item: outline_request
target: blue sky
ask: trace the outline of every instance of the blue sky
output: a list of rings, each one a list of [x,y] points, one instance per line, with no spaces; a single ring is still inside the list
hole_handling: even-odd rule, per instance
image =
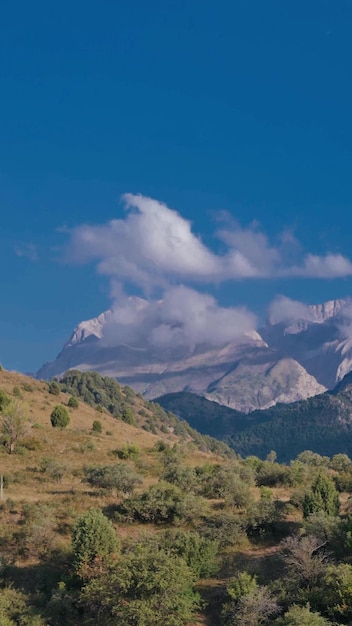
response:
[[[117,302],[122,293],[140,293],[149,298],[161,297],[170,286],[183,285],[199,292],[213,294],[220,307],[246,306],[261,320],[277,294],[308,303],[351,295],[352,137],[350,61],[352,57],[352,4],[350,0],[273,1],[245,0],[212,2],[207,0],[96,1],[4,2],[0,27],[1,98],[0,103],[0,266],[1,270],[0,357],[5,367],[34,372],[44,361],[53,359],[79,321],[95,316]],[[175,248],[175,268],[168,268],[161,251],[156,259],[147,258],[139,250],[140,242],[133,228],[153,226],[142,219],[147,197],[156,199],[153,209],[185,235],[184,248],[192,258],[200,239],[210,268],[206,276],[191,264],[178,268]],[[98,237],[96,228],[113,220],[118,220],[118,234],[111,235],[111,224],[104,233],[114,252],[105,252],[103,240],[94,249],[82,239],[88,223],[91,236]],[[143,282],[131,271],[121,272],[117,262],[127,228],[130,245],[122,261],[148,266]],[[236,251],[245,256],[243,246],[251,249],[251,271],[243,273],[229,265]],[[127,212],[121,197],[126,193],[141,194]],[[159,238],[168,241],[162,229]]]

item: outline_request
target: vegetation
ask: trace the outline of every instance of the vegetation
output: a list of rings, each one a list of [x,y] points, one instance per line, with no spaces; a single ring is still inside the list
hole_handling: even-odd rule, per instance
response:
[[[102,424],[100,420],[94,420],[92,426],[92,431],[96,433],[101,434],[103,429]]]
[[[67,405],[69,408],[73,408],[75,409],[79,407],[79,403],[77,399],[73,396],[71,396],[68,401]]]
[[[166,411],[172,411],[203,433],[219,437],[228,443],[236,453],[244,456],[255,455],[265,459],[272,449],[276,451],[278,460],[287,463],[305,450],[312,449],[322,455],[333,456],[339,454],[352,455],[352,377],[348,374],[334,391],[289,404],[279,404],[265,410],[257,410],[247,415],[232,409],[209,401],[194,394],[184,392],[168,394],[157,399]]]
[[[70,422],[70,417],[66,408],[62,405],[57,405],[51,413],[50,418],[52,426],[56,428],[66,428]]]
[[[95,572],[101,573],[106,569],[109,562],[113,561],[114,557],[118,551],[119,547],[119,542],[112,523],[103,515],[102,511],[98,509],[90,508],[87,512],[78,517],[73,527],[72,534],[72,563],[75,571],[82,579],[91,578]]]
[[[1,411],[2,417],[0,427],[3,445],[4,445],[8,453],[11,454],[15,451],[15,447],[30,431],[32,427],[32,423],[28,419],[26,406],[16,399],[5,403]]]
[[[67,411],[71,390],[50,394],[47,383],[0,371],[0,398],[7,398],[0,411],[0,420],[4,420],[14,402],[21,402],[16,387],[25,393],[24,385],[31,387],[27,406],[21,404],[24,420],[33,426],[29,433],[20,435],[10,455],[3,432],[0,449],[6,469],[0,512],[1,573],[0,582],[0,623],[6,626],[78,626],[122,624],[128,626],[259,626],[336,626],[352,622],[352,462],[344,451],[330,456],[306,449],[286,465],[279,463],[271,445],[264,460],[252,455],[244,459],[232,454],[224,446],[222,454],[211,452],[213,442],[203,438],[181,422],[181,431],[171,426],[177,419],[124,387],[119,387],[124,406],[132,415],[132,423],[113,415],[105,406],[99,414],[101,431],[97,437],[91,427],[97,416],[96,404],[86,404],[78,392],[79,406],[69,412],[70,422],[65,428],[52,428],[51,415],[58,404]]]

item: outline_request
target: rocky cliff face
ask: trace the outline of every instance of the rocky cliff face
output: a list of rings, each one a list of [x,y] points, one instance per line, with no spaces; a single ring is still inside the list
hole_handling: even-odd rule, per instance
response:
[[[274,319],[269,319],[267,325],[260,330],[262,337],[271,347],[280,351],[297,361],[322,385],[331,390],[352,368],[352,306],[350,301],[344,300],[335,300],[324,304],[307,307],[308,313],[305,319],[291,320],[276,323]]]

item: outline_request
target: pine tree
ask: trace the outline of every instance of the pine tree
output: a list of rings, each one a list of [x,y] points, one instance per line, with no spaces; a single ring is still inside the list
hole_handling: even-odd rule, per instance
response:
[[[338,515],[339,511],[339,499],[337,490],[331,478],[326,474],[321,472],[318,475],[312,485],[311,490],[305,497],[303,503],[303,515],[305,518],[314,513],[323,512],[327,515],[332,516]]]

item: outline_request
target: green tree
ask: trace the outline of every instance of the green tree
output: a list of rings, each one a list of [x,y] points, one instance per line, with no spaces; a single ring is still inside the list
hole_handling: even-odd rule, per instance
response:
[[[67,404],[69,408],[73,408],[74,409],[78,408],[79,404],[78,399],[73,396],[71,396],[68,401],[68,404]]]
[[[107,519],[99,509],[91,508],[85,513],[78,517],[73,527],[72,536],[73,565],[76,572],[81,578],[88,578],[93,574],[97,572],[102,572],[106,566],[114,557],[118,551],[119,547],[119,541],[112,523]]]
[[[19,440],[26,436],[30,431],[33,425],[28,418],[26,405],[17,400],[13,400],[6,404],[2,410],[1,431],[3,442],[9,454],[11,454],[15,451],[15,447]]]
[[[303,503],[303,515],[306,519],[310,515],[322,511],[329,515],[334,516],[338,515],[339,509],[339,499],[337,490],[333,481],[329,476],[324,473],[319,473],[313,483],[310,492],[305,497]]]
[[[50,416],[51,423],[53,427],[64,428],[68,425],[70,421],[70,417],[68,412],[65,406],[61,405],[57,405],[53,410]]]
[[[335,620],[340,619],[350,624],[352,617],[352,565],[345,563],[338,563],[340,564],[328,566],[324,575],[320,589],[321,597],[321,604],[325,612]]]
[[[122,555],[114,567],[104,575],[91,581],[83,590],[81,600],[84,608],[89,610],[96,624],[100,626],[114,626],[118,624],[125,626],[183,626],[189,623],[199,605],[199,596],[193,590],[193,577],[192,573],[182,558],[168,553],[162,550],[153,551],[139,543],[132,551]]]
[[[169,531],[165,533],[163,545],[167,551],[182,557],[190,568],[197,579],[209,576],[216,571],[215,557],[218,551],[218,543],[200,536],[197,532],[191,532],[180,530],[175,531]]]
[[[275,626],[330,626],[331,622],[326,619],[316,612],[311,610],[309,604],[304,607],[296,605],[292,605],[289,609],[284,615],[284,616],[276,620],[274,623]]]
[[[231,578],[227,586],[227,592],[231,599],[237,602],[243,596],[254,591],[258,588],[256,577],[252,575],[245,571],[241,572],[238,572],[235,577]]]

